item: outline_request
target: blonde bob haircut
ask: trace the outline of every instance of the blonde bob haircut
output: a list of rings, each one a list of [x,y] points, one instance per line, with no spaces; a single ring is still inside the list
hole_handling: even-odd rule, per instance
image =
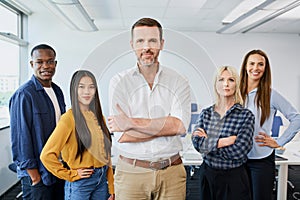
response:
[[[214,78],[214,83],[213,81],[214,87],[214,91],[216,99],[216,104],[218,105],[220,102],[220,98],[221,98],[217,91],[216,84],[218,79],[225,70],[226,70],[231,74],[235,81],[236,82],[235,93],[234,97],[235,103],[239,103],[239,104],[243,105],[243,101],[239,87],[240,83],[240,81],[239,76],[237,71],[234,67],[228,66],[223,66],[218,68],[217,69]]]

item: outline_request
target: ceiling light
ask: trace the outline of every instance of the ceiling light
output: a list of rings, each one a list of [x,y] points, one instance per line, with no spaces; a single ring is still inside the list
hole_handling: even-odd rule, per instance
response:
[[[300,5],[300,0],[244,0],[241,4],[234,9],[228,16],[226,16],[222,22],[225,26],[216,32],[219,33],[233,33],[240,32],[244,33],[271,20],[280,15],[287,12],[292,9]]]
[[[59,16],[66,23],[71,27],[81,31],[97,31],[98,29],[94,23],[94,22],[90,17],[86,11],[78,0],[39,0],[43,3],[53,12]]]
[[[32,13],[32,11],[25,5],[20,1],[14,0],[1,0],[2,3],[8,4],[14,7],[18,10],[19,10],[23,13],[27,15],[31,15]]]
[[[246,1],[243,1],[234,9],[222,20],[223,25],[224,24],[229,24],[231,23],[243,15],[247,14],[249,11],[258,6],[266,0],[244,0]]]

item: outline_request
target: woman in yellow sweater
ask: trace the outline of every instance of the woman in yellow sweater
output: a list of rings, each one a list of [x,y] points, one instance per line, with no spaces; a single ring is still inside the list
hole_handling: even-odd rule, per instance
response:
[[[103,116],[99,98],[97,83],[95,77],[91,72],[84,70],[79,70],[73,74],[70,86],[70,92],[72,108],[65,113],[61,118],[52,134],[43,149],[41,155],[41,159],[46,168],[57,177],[66,180],[65,187],[65,200],[83,200],[87,199],[92,200],[96,199],[99,200],[114,200],[113,172],[111,162],[111,137]],[[66,167],[59,161],[60,157],[65,161],[68,166]]]

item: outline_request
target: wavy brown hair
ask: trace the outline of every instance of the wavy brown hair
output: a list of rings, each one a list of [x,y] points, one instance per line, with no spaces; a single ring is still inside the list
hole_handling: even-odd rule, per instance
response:
[[[252,55],[257,54],[265,58],[265,69],[264,73],[259,82],[259,84],[257,88],[257,92],[255,98],[255,103],[259,112],[261,112],[260,126],[262,126],[266,120],[267,119],[269,118],[270,114],[270,110],[271,88],[271,72],[269,59],[264,51],[257,49],[259,50],[253,50],[247,53],[244,58],[243,61],[241,68],[240,75],[240,88],[242,97],[245,103],[248,93],[248,83],[247,64],[249,56]]]
[[[91,143],[91,134],[84,117],[80,109],[78,98],[78,89],[81,78],[86,76],[91,78],[96,89],[94,97],[89,106],[90,109],[95,115],[104,135],[104,144],[106,155],[107,157],[111,155],[111,136],[109,131],[106,125],[103,115],[98,91],[97,82],[93,74],[86,70],[77,70],[73,75],[71,80],[70,89],[70,94],[73,114],[75,121],[76,136],[78,148],[77,151],[76,158],[80,156],[80,160],[84,151],[85,151],[90,147]],[[101,142],[103,141],[98,141]]]

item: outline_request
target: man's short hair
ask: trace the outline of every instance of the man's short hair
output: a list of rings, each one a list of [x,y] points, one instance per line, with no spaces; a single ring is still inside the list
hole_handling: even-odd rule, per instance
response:
[[[133,32],[134,28],[143,26],[154,27],[158,27],[160,35],[160,40],[162,40],[163,36],[162,26],[161,25],[157,20],[150,18],[142,18],[140,19],[132,25],[131,32],[131,37],[133,37]]]
[[[54,52],[54,56],[56,56],[56,53],[54,49],[50,46],[46,44],[40,44],[36,46],[31,50],[31,58],[33,56],[33,52],[36,50],[43,49],[48,49]]]

